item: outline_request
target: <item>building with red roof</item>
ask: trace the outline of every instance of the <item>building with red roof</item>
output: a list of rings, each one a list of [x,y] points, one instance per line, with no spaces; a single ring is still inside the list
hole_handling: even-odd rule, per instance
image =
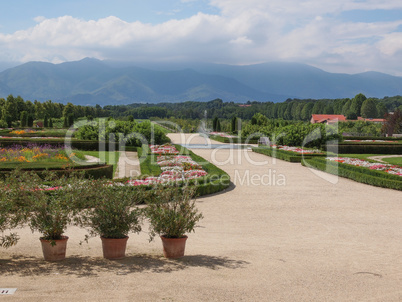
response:
[[[340,115],[322,114],[312,114],[311,120],[309,121],[313,124],[315,123],[319,123],[332,124],[341,121],[346,121],[346,117],[344,115]]]

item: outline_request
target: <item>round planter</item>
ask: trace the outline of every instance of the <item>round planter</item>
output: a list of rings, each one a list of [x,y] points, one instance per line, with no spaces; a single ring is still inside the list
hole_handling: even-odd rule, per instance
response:
[[[185,236],[181,238],[167,238],[163,236],[161,236],[161,238],[163,246],[163,253],[166,258],[173,258],[171,259],[179,258],[184,256],[186,240],[189,237]]]
[[[62,239],[57,240],[53,240],[56,244],[52,246],[51,244],[52,240],[47,240],[40,238],[44,259],[47,261],[57,261],[65,259],[67,242],[68,238],[67,236],[62,236]]]
[[[104,258],[113,260],[126,258],[125,257],[125,253],[127,242],[129,238],[128,236],[124,238],[109,238],[101,237],[102,242],[103,254]]]

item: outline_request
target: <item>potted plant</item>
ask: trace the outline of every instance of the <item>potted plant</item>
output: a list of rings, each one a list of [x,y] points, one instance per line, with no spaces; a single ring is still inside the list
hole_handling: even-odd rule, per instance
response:
[[[111,259],[121,259],[125,257],[125,253],[127,241],[129,239],[128,234],[131,232],[139,233],[141,231],[142,215],[142,210],[136,206],[141,201],[142,193],[140,189],[132,187],[115,185],[109,181],[103,180],[98,180],[91,183],[91,190],[96,193],[97,198],[93,198],[88,207],[83,209],[76,219],[77,224],[88,229],[89,233],[85,238],[86,242],[90,237],[99,235],[102,241],[103,254],[104,258]]]
[[[60,176],[53,172],[47,171],[41,172],[41,176],[33,172],[24,172],[16,171],[6,178],[5,185],[9,191],[5,200],[24,213],[14,216],[15,222],[21,223],[27,223],[32,232],[37,231],[43,235],[40,239],[45,260],[52,261],[61,260],[65,258],[68,237],[64,235],[67,226],[72,220],[74,209],[72,205],[79,194],[74,186],[82,177],[74,175],[64,176]],[[13,213],[17,213],[16,209]]]
[[[166,258],[179,258],[184,256],[185,248],[187,238],[186,234],[194,231],[197,224],[203,217],[196,207],[194,198],[196,191],[196,187],[167,187],[160,186],[158,189],[154,190],[151,198],[148,198],[148,205],[145,211],[150,223],[150,242],[158,234],[162,240],[163,246],[163,253]]]

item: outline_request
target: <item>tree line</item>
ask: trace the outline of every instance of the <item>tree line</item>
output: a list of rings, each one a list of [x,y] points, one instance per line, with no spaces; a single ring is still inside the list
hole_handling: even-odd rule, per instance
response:
[[[62,119],[64,127],[69,127],[77,118],[86,118],[111,117],[121,119],[147,119],[151,118],[187,120],[197,120],[218,118],[224,120],[231,120],[236,117],[245,120],[251,120],[256,113],[260,113],[270,119],[281,119],[291,121],[308,121],[312,114],[343,114],[349,119],[355,119],[359,116],[367,118],[383,118],[385,114],[398,109],[402,110],[402,96],[386,97],[382,99],[368,98],[362,94],[358,94],[351,99],[347,98],[341,99],[323,99],[319,100],[309,99],[289,99],[280,103],[250,101],[244,104],[229,102],[217,99],[206,102],[162,103],[154,104],[134,104],[124,105],[90,106],[56,103],[49,100],[44,102],[24,100],[19,96],[10,95],[5,99],[0,97],[0,127],[9,127],[18,123],[22,126],[32,127],[35,119],[43,121],[44,126],[51,127],[54,119]],[[224,128],[224,124],[219,126],[215,120],[214,129]],[[191,123],[185,126],[191,127]]]

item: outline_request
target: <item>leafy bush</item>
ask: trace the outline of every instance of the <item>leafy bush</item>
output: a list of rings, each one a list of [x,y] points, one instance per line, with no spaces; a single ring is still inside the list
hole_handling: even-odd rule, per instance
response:
[[[80,215],[75,219],[75,223],[88,229],[90,236],[94,236],[99,235],[105,238],[125,238],[129,232],[135,232],[137,233],[141,231],[142,214],[142,210],[136,207],[137,204],[143,201],[143,192],[139,187],[117,186],[111,185],[109,181],[91,181],[86,188],[87,196],[86,200],[81,200],[76,206],[81,209]],[[87,235],[85,241],[90,237]]]
[[[90,122],[78,128],[74,134],[74,137],[82,140],[101,141],[109,142],[112,139],[120,144],[131,146],[140,146],[143,144],[163,144],[171,141],[159,127],[153,127],[151,122],[147,121],[140,123],[133,121],[128,121],[110,120],[107,122]]]
[[[336,140],[341,140],[342,138],[338,133],[336,127],[332,126],[328,126],[321,124],[313,124],[301,122],[294,123],[280,120],[276,121],[274,120],[263,126],[257,125],[248,125],[242,133],[242,139],[248,138],[257,139],[263,136],[269,137],[271,141],[278,145],[313,147],[319,148],[327,143],[327,141]]]
[[[158,234],[167,238],[182,238],[186,233],[193,232],[198,221],[203,218],[203,214],[199,213],[195,205],[195,201],[193,198],[196,192],[196,188],[192,187],[185,187],[181,188],[177,187],[171,187],[167,188],[163,186],[158,186],[152,192],[152,198],[149,199],[147,203],[148,205],[145,211],[146,215],[150,222],[150,241]]]

